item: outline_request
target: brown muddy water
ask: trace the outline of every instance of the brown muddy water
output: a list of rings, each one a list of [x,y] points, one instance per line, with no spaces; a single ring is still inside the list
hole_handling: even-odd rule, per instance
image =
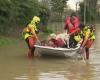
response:
[[[35,57],[32,59],[28,59],[26,55],[27,55],[27,49],[28,51],[26,44],[23,42],[21,42],[17,44],[13,45],[9,45],[0,47],[0,80],[100,80],[100,40],[100,28],[98,25],[96,28],[96,40],[94,45],[93,46],[90,51],[91,52],[90,56],[90,60],[89,61],[79,60],[72,59],[58,58],[51,58]]]

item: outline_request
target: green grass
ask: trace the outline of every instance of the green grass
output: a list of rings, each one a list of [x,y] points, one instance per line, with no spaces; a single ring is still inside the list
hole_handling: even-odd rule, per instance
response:
[[[47,34],[48,35],[54,32],[52,31],[54,30],[46,29],[48,30],[44,31],[44,35]]]
[[[0,46],[6,45],[17,44],[20,40],[21,39],[9,37],[1,37],[0,35]]]
[[[6,36],[1,36],[0,34],[0,46],[4,46],[9,45],[16,44],[20,42],[24,42],[24,38],[22,36],[18,37],[14,37]],[[52,33],[53,33],[53,31],[48,29],[49,30],[47,30],[44,32],[40,32],[38,36],[41,38],[39,39],[46,39],[48,36],[49,35]]]

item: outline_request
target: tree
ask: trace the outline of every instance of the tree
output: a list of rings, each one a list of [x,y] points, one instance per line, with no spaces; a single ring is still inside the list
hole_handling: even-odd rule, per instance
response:
[[[65,5],[66,7],[66,1],[68,0],[51,0],[52,9],[51,7],[52,11],[60,13],[63,13],[64,9]]]
[[[84,11],[85,9],[83,8],[86,8],[86,12],[85,15],[86,13],[85,19],[86,17],[86,22],[90,22],[90,23],[94,21],[96,17],[96,10],[97,0],[84,0],[84,2],[80,3],[80,9],[79,13],[82,21],[84,21]],[[84,7],[85,6],[87,7]]]
[[[46,31],[47,30],[47,26],[50,15],[50,9],[49,11],[48,7],[46,7],[43,5],[42,4],[39,10],[39,15],[41,20],[40,24],[41,22],[41,24],[42,29],[41,27],[42,31]]]
[[[11,33],[15,31],[23,26],[25,26],[25,24],[26,24],[31,20],[34,15],[39,15],[39,5],[37,0],[0,0],[0,32],[3,33],[10,33],[11,31]]]
[[[64,8],[66,7],[66,2],[69,0],[51,0],[51,9],[55,17],[55,18],[59,19],[60,18],[61,20],[62,14],[64,12]]]
[[[9,9],[12,7],[10,5],[12,4],[7,0],[0,0],[0,32],[4,32],[4,31],[6,28],[6,26],[4,25],[8,24],[8,21],[10,17],[10,13]]]

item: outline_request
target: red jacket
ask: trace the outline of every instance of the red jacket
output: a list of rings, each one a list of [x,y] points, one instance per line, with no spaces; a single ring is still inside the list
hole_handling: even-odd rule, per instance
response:
[[[73,31],[77,29],[80,23],[78,18],[74,16],[75,22],[72,24],[70,20],[70,17],[67,18],[65,24],[64,29],[68,29],[68,33],[72,33]]]

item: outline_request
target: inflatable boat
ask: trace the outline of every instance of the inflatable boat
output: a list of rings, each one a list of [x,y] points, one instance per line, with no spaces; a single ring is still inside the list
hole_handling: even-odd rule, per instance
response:
[[[66,57],[70,57],[76,55],[78,51],[80,46],[78,46],[75,48],[62,48],[58,47],[60,48],[56,47],[51,47],[47,46],[35,45],[35,47],[38,52],[38,54],[42,55],[41,56],[45,55],[46,56],[57,56]]]

